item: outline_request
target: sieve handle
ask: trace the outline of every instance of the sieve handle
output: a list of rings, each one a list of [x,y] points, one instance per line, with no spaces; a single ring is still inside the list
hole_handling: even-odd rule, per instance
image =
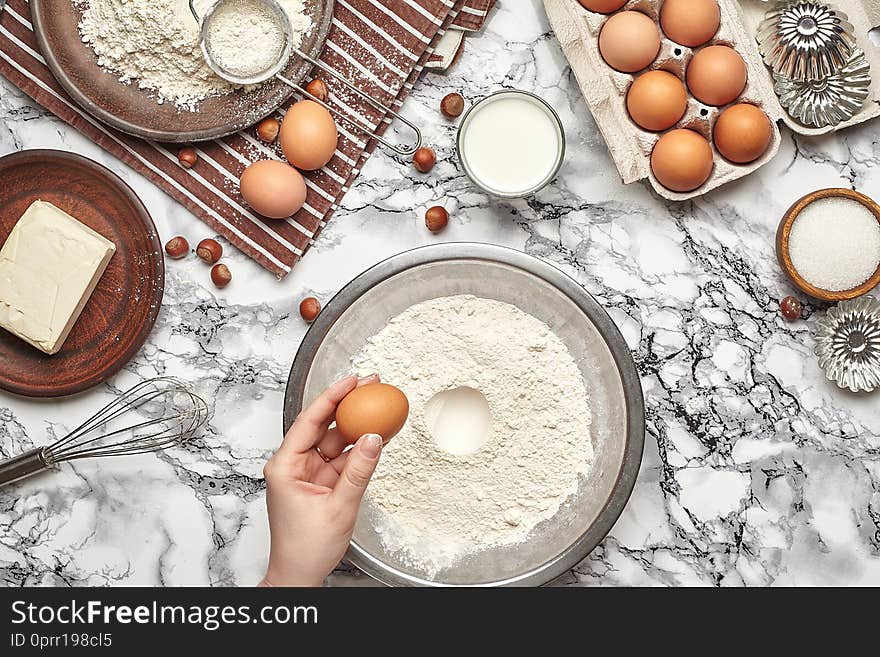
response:
[[[322,70],[330,74],[350,90],[376,108],[400,121],[412,130],[416,138],[414,144],[403,146],[393,144],[374,132],[371,128],[362,124],[347,114],[331,106],[315,97],[299,85],[279,74],[276,78],[295,89],[299,91],[310,99],[320,104],[333,114],[350,122],[361,131],[385,146],[402,156],[412,156],[422,144],[422,135],[420,129],[412,122],[391,108],[384,105],[367,94],[356,86],[342,74],[331,67],[299,50],[294,48],[296,55]]]
[[[302,87],[280,74],[276,74],[275,78],[318,103],[333,114],[349,122],[362,132],[402,156],[412,156],[422,144],[422,135],[420,129],[412,122],[401,115],[390,107],[385,106],[360,89],[338,71],[298,49],[294,48],[291,50],[299,57],[331,75],[351,91],[385,114],[391,116],[400,121],[412,130],[415,136],[415,143],[403,146],[393,144],[378,134],[370,127],[361,123],[353,117],[333,107],[309,93]],[[202,25],[202,19],[196,10],[194,0],[189,0],[189,7],[197,23]],[[210,61],[208,63],[214,68]]]
[[[48,468],[43,448],[36,448],[17,456],[0,462],[0,486],[6,485],[24,478]]]

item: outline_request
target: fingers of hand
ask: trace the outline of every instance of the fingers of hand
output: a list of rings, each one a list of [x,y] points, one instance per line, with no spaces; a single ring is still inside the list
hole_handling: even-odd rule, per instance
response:
[[[342,454],[344,450],[351,444],[344,438],[338,429],[334,427],[328,431],[318,444],[317,447],[324,456],[329,460],[335,459]]]
[[[312,483],[332,489],[336,484],[339,477],[339,472],[331,462],[323,465],[315,474],[312,479]]]
[[[267,461],[263,469],[263,475],[267,484],[276,483],[283,485],[288,485],[291,483],[308,482],[310,478],[309,473],[310,465],[307,458],[301,455],[296,455],[292,458],[280,458],[276,455]]]
[[[348,376],[329,387],[315,401],[299,414],[279,449],[279,453],[292,452],[302,453],[310,449],[322,439],[329,424],[332,420],[337,406],[342,399],[357,386],[358,381],[355,376]]]
[[[340,504],[356,512],[358,506],[360,502],[378,463],[382,448],[382,437],[375,434],[367,434],[359,439],[354,448],[345,454],[344,464],[332,495]]]
[[[357,388],[370,383],[376,383],[380,380],[378,374],[373,374],[358,379],[355,387]],[[335,422],[336,411],[341,400],[337,404],[337,405],[328,421],[323,424],[325,432],[331,423]]]

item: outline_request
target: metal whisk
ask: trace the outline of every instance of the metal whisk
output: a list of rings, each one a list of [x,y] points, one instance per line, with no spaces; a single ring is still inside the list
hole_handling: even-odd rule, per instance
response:
[[[49,468],[56,464],[85,458],[130,455],[158,451],[190,440],[207,421],[209,413],[207,403],[191,391],[187,385],[174,378],[161,377],[143,381],[127,391],[77,428],[51,445],[34,449],[0,463],[0,487]]]

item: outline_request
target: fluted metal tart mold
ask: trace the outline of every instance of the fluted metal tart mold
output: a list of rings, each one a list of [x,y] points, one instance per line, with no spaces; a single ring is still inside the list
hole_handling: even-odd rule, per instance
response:
[[[779,74],[773,73],[775,91],[783,108],[795,119],[806,125],[818,128],[837,125],[850,119],[861,110],[870,93],[871,77],[869,64],[863,51],[855,47],[849,59],[841,69],[822,79],[807,81],[796,81]]]
[[[823,318],[819,320],[816,335],[815,353],[818,357],[819,366],[825,371],[826,377],[840,387],[856,392],[870,392],[880,387],[880,302],[872,296],[864,296],[843,302],[829,309]]]
[[[845,66],[855,47],[854,29],[846,14],[821,3],[808,1],[789,1],[777,3],[767,14],[758,29],[756,38],[765,63],[773,72],[794,81],[815,80],[825,78]]]

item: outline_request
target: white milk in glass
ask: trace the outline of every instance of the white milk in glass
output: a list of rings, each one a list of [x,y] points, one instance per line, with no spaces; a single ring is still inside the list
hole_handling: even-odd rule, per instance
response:
[[[529,94],[516,91],[507,91],[490,96],[473,107],[464,119],[459,137],[459,157],[469,176],[479,185],[491,193],[507,197],[525,196],[548,184],[558,170],[564,150],[564,137],[557,117],[546,104]]]

